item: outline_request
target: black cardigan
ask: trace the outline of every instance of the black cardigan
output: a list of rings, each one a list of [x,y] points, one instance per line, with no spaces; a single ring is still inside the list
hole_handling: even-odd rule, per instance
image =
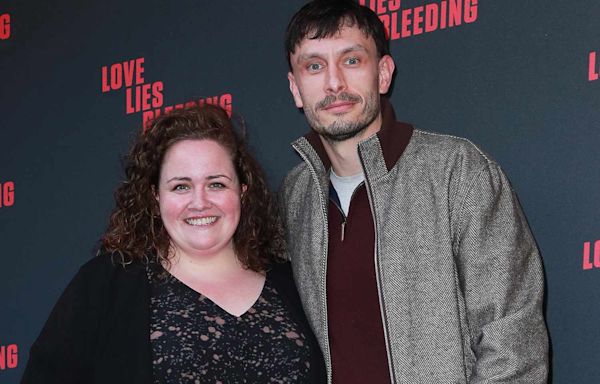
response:
[[[30,349],[30,355],[21,384],[42,383],[46,384],[93,383],[112,384],[123,383],[131,384],[152,383],[152,355],[149,334],[150,291],[144,263],[133,263],[124,267],[113,262],[109,255],[97,256],[84,265],[62,294],[39,336]],[[325,369],[322,354],[305,318],[293,280],[290,263],[276,264],[266,275],[280,294],[293,315],[305,327],[311,350],[312,383],[325,382]]]

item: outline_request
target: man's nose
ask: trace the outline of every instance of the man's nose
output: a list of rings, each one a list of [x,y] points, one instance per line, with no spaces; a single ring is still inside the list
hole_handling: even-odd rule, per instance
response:
[[[342,91],[346,90],[346,84],[344,74],[342,70],[336,65],[328,66],[327,74],[326,87],[326,91],[329,93],[337,94]]]

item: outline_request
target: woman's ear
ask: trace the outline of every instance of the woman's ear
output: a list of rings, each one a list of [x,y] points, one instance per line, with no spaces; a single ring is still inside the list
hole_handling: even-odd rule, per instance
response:
[[[153,184],[151,187],[151,192],[157,202],[159,201],[159,195],[157,189]]]

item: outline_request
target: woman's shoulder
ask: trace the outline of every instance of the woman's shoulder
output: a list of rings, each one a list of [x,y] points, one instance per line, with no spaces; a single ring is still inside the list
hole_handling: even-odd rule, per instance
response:
[[[267,278],[279,292],[293,299],[293,301],[299,300],[296,286],[293,275],[291,264],[288,260],[281,262],[274,262],[267,273]]]
[[[146,262],[139,261],[117,253],[100,252],[81,266],[77,275],[87,278],[85,279],[96,278],[100,279],[109,278],[118,275],[130,276],[131,275],[137,275],[145,271]]]
[[[86,317],[91,313],[100,316],[106,312],[108,308],[125,303],[127,305],[132,306],[131,297],[142,296],[146,295],[147,278],[146,269],[142,262],[132,262],[128,264],[119,263],[112,254],[101,253],[92,258],[82,266],[66,287],[56,306],[59,312],[66,311],[78,312],[81,316]]]
[[[285,279],[292,278],[293,276],[291,264],[288,260],[283,260],[281,261],[277,261],[272,263],[269,270],[267,272],[267,277],[271,279],[279,279],[283,278]]]

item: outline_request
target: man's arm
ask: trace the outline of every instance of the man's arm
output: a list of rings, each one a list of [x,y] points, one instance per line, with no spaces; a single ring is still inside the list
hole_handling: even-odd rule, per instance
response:
[[[544,282],[542,265],[536,244],[514,193],[505,175],[495,163],[487,163],[473,179],[461,204],[454,249],[457,260],[460,283],[464,294],[471,337],[471,346],[475,354],[476,362],[470,383],[547,383],[548,365],[548,337],[543,315]]]

